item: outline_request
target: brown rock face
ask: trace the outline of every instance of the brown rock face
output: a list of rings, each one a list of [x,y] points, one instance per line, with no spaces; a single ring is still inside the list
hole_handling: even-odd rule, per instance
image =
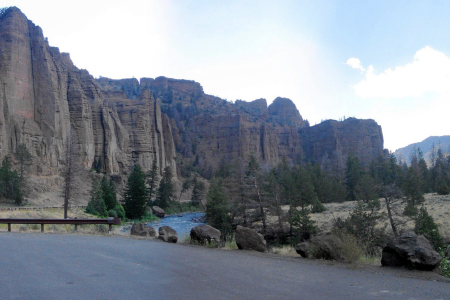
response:
[[[38,175],[57,175],[64,152],[64,145],[71,129],[75,130],[81,154],[81,159],[86,169],[96,167],[110,174],[121,174],[138,162],[146,172],[149,168],[155,156],[160,170],[169,165],[176,171],[175,150],[169,119],[161,111],[159,105],[148,91],[141,91],[139,83],[134,79],[114,81],[101,79],[98,84],[86,70],[80,70],[74,66],[68,54],[60,53],[58,48],[50,47],[41,30],[25,17],[18,8],[13,7],[8,9],[0,18],[0,84],[3,88],[0,93],[0,139],[1,155],[14,152],[17,143],[25,143],[39,162]]]
[[[165,77],[115,80],[105,78],[95,79],[85,70],[80,70],[74,66],[68,54],[59,52],[58,48],[50,47],[40,28],[27,19],[18,8],[10,8],[0,16],[0,152],[2,156],[15,151],[17,144],[25,142],[37,160],[36,175],[58,175],[63,161],[64,147],[72,127],[76,134],[84,169],[96,168],[108,174],[122,175],[138,162],[146,172],[156,157],[160,173],[167,166],[171,166],[175,174],[180,175],[179,167],[193,165],[207,178],[222,160],[247,159],[250,153],[254,153],[262,165],[277,165],[283,156],[294,162],[310,161],[319,163],[332,170],[342,170],[349,152],[353,152],[366,164],[383,150],[383,139],[381,129],[373,120],[348,119],[342,122],[330,121],[311,127],[303,119],[291,100],[277,97],[268,108],[265,98],[250,102],[238,101],[233,103],[204,93],[200,84],[193,81],[170,79]]]

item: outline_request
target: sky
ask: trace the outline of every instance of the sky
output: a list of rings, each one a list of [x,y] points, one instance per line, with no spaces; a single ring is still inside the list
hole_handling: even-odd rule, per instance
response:
[[[206,93],[232,101],[239,99],[247,101],[265,98],[269,104],[277,97],[288,97],[295,103],[301,115],[313,125],[327,119],[339,120],[345,116],[374,120],[382,126],[385,147],[392,151],[432,136],[450,135],[449,117],[450,109],[450,1],[379,0],[375,1],[316,1],[288,0],[267,1],[153,0],[108,1],[98,0],[59,1],[47,0],[0,0],[0,7],[18,6],[29,19],[42,28],[51,46],[59,47],[62,52],[68,52],[77,67],[88,70],[95,77],[103,76],[116,79],[166,76],[171,78],[194,80],[200,83]]]

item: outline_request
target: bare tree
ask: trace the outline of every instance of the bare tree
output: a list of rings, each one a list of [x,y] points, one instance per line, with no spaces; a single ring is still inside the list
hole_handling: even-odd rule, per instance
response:
[[[66,141],[64,159],[64,166],[62,174],[64,179],[64,188],[63,192],[64,202],[64,219],[67,219],[68,215],[68,208],[76,186],[76,178],[79,174],[81,169],[80,159],[80,155],[79,146],[77,142],[77,137],[74,129],[72,127],[70,134]]]

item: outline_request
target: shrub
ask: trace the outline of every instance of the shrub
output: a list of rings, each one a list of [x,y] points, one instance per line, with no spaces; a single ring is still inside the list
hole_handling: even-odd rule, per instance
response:
[[[107,214],[108,214],[108,217],[112,217],[116,218],[117,216],[117,212],[114,210],[109,210]]]
[[[114,209],[115,213],[116,211],[117,217],[118,217],[122,219],[122,220],[126,220],[124,219],[126,218],[125,211],[122,205],[117,205]]]
[[[440,273],[442,276],[450,278],[450,258],[446,256],[443,255],[445,255],[444,251],[442,251],[442,247],[440,253],[443,257],[444,256],[441,262],[440,265],[439,270],[440,268]],[[450,253],[450,244],[447,248],[446,252],[449,253]]]
[[[435,223],[433,218],[428,213],[425,207],[423,205],[418,213],[415,225],[415,233],[419,235],[421,234],[425,236],[430,242],[435,250],[437,250],[443,246],[442,238],[439,233],[438,225]]]
[[[363,247],[359,244],[357,238],[353,235],[347,233],[343,233],[339,236],[342,242],[341,247],[338,252],[338,256],[340,261],[342,261],[350,263],[354,263],[360,260],[360,258],[364,255],[364,251]]]

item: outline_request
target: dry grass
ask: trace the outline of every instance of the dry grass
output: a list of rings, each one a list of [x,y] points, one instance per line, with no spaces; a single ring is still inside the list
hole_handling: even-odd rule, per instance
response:
[[[272,253],[279,255],[286,256],[297,257],[299,256],[292,245],[281,245],[283,246],[273,247],[270,250],[271,254]]]
[[[450,195],[442,196],[435,194],[426,194],[424,204],[430,215],[434,218],[435,222],[439,224],[441,236],[446,240],[450,240]],[[342,203],[331,203],[323,205],[328,209],[322,213],[311,214],[311,218],[316,222],[316,226],[323,232],[327,232],[331,231],[335,220],[339,217],[343,219],[347,218],[354,208],[357,202],[344,202]],[[410,219],[406,225],[408,229],[414,229],[414,221]],[[381,204],[380,212],[387,212],[384,202],[380,198]],[[399,210],[402,211],[404,206],[403,204],[400,204]],[[384,224],[380,224],[381,227]],[[388,225],[388,231],[390,228]]]

